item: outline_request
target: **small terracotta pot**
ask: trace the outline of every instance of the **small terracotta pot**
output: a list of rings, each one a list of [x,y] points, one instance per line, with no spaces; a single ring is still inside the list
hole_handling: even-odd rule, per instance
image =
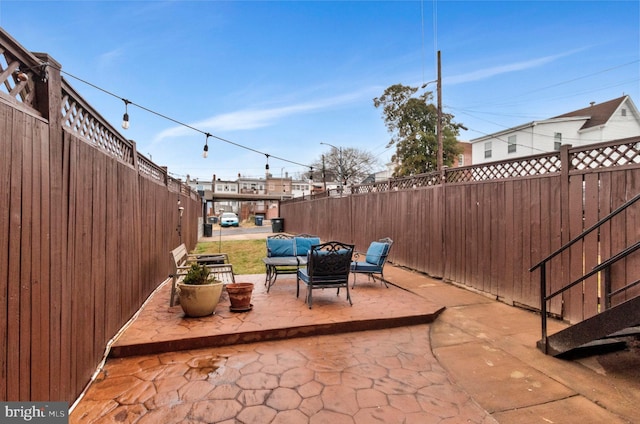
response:
[[[247,311],[251,309],[251,295],[254,287],[254,283],[233,283],[225,285],[225,287],[228,293],[231,304],[230,310],[234,311]]]

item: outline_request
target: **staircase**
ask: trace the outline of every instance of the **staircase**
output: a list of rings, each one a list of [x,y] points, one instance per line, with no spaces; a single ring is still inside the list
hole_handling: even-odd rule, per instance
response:
[[[548,355],[559,356],[570,353],[579,349],[602,347],[603,345],[608,346],[619,341],[619,337],[640,334],[640,296],[638,296],[565,329],[546,338],[546,343],[542,340],[538,341],[537,347]]]
[[[640,199],[640,193],[592,226],[532,267],[530,271],[540,269],[541,316],[542,322],[542,338],[537,343],[537,347],[546,354],[554,356],[566,356],[575,351],[619,342],[615,337],[640,334],[640,295],[631,295],[629,289],[640,284],[640,280],[629,283],[614,291],[611,290],[611,266],[617,262],[625,260],[633,253],[640,249],[640,240],[605,260],[581,277],[551,294],[547,294],[547,275],[546,266],[549,261],[606,223]],[[547,305],[550,300],[562,294],[571,288],[586,281],[598,273],[603,281],[603,287],[601,311],[597,314],[552,335],[547,335]],[[628,299],[612,306],[612,298],[626,292]]]

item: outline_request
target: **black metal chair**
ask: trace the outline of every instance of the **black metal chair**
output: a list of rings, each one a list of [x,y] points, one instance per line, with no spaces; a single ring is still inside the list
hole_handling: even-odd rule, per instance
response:
[[[348,303],[352,305],[348,283],[351,261],[354,245],[347,244],[336,241],[329,241],[329,242],[317,245],[313,245],[309,251],[308,260],[306,268],[298,270],[297,275],[297,297],[299,297],[300,285],[300,280],[307,286],[307,292],[305,297],[305,301],[312,309],[312,293],[314,289],[336,288],[338,296],[341,288],[345,287]]]
[[[359,261],[361,253],[355,251],[354,260],[351,265],[351,271],[354,275],[353,284],[352,288],[355,287],[356,281],[356,273],[367,274],[368,278],[372,278],[374,274],[379,274],[381,282],[388,288],[387,283],[383,275],[383,270],[390,250],[393,243],[392,239],[387,237],[371,243],[367,251],[364,255],[364,261]]]

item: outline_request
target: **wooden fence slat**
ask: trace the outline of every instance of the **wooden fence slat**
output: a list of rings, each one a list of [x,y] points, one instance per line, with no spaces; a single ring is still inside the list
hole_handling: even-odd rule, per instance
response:
[[[33,284],[31,346],[32,351],[30,393],[32,399],[49,399],[48,383],[50,366],[49,359],[49,306],[50,302],[49,295],[49,240],[48,168],[49,161],[48,152],[48,135],[41,126],[31,121],[30,126],[32,131],[33,151],[32,163],[34,164],[32,176],[33,180],[32,205],[35,215],[33,220],[32,255],[31,271]]]
[[[570,177],[569,192],[569,235],[571,240],[578,235],[584,230],[583,219],[583,175],[579,175]],[[583,318],[583,305],[582,301],[583,293],[583,284],[579,284],[566,292],[564,296],[565,306],[564,317],[571,323],[580,322]],[[584,255],[583,242],[579,241],[569,249],[570,259],[568,270],[569,274],[569,278],[567,282],[575,280],[583,275],[583,261]]]
[[[550,216],[548,234],[549,239],[548,250],[541,252],[545,257],[562,246],[562,217],[561,196],[562,188],[558,177],[550,177],[548,186],[550,192],[549,205]],[[549,265],[549,270],[557,270],[552,274],[558,277],[549,281],[549,293],[554,292],[561,288],[563,281],[562,256]],[[548,305],[548,311],[558,316],[562,316],[562,296],[556,296]],[[535,278],[539,280],[540,275],[539,271],[534,274]]]
[[[24,118],[21,114],[16,114],[12,123],[11,165],[9,212],[10,210],[9,233],[9,260],[7,281],[8,285],[8,316],[7,325],[8,329],[7,346],[13,346],[18,348],[10,349],[8,353],[6,374],[8,382],[7,386],[7,401],[19,400],[21,395],[21,378],[28,380],[27,375],[21,375],[22,368],[20,350],[24,342],[21,338],[22,317],[20,313],[22,295],[21,254],[22,245],[21,241],[22,209],[22,177],[23,139],[22,135],[23,127],[22,123]]]
[[[504,253],[503,256],[503,264],[504,272],[502,277],[498,281],[498,288],[497,292],[500,299],[507,303],[513,303],[513,289],[515,274],[521,272],[519,264],[514,258],[515,250],[511,244],[510,240],[515,230],[514,223],[514,181],[506,181],[504,189],[504,227],[502,231]]]
[[[594,225],[598,220],[599,211],[598,210],[599,204],[598,200],[599,194],[599,174],[586,174],[584,178],[585,189],[584,200],[584,218],[583,220],[585,229]],[[591,277],[584,282],[584,292],[583,296],[584,312],[584,318],[592,317],[598,313],[600,309],[600,295],[601,291],[600,282],[600,274]],[[589,272],[600,262],[599,257],[599,241],[598,232],[595,231],[585,237],[584,242],[584,256],[585,272]]]
[[[0,155],[0,191],[0,204],[7,206],[0,209],[0,246],[9,246],[10,211],[11,207],[11,190],[9,184],[3,183],[10,181],[12,156],[12,128],[13,110],[0,101],[0,150],[5,153]],[[9,249],[0,249],[0,342],[5,346],[9,346],[9,331],[8,327],[9,321]],[[6,375],[0,382],[0,399],[7,399],[8,392],[6,371],[8,364],[9,349],[0,349],[0,375]]]
[[[542,257],[540,248],[541,238],[541,217],[542,213],[541,206],[542,205],[540,187],[542,181],[538,178],[530,179],[530,189],[529,198],[527,202],[530,206],[530,219],[528,224],[530,237],[529,242],[529,248],[523,252],[524,256],[524,263],[522,269],[525,269],[532,264],[536,262],[536,258]],[[525,273],[522,280],[527,282],[523,284],[523,305],[537,305],[540,301],[539,279],[532,273]]]
[[[467,283],[470,287],[478,287],[480,283],[480,269],[479,265],[480,261],[481,253],[478,247],[480,238],[479,213],[479,204],[480,200],[478,191],[481,186],[477,184],[469,186],[470,196],[470,211],[469,216],[470,220],[469,224],[471,227],[471,235],[468,249],[471,253],[468,257],[471,259],[469,264],[465,265],[469,268],[469,277]]]
[[[627,211],[628,233],[627,245],[631,245],[640,239],[640,205],[636,204]],[[640,251],[636,251],[626,259],[625,263],[627,268],[626,271],[631,281],[635,281],[640,280]],[[634,169],[626,172],[627,176],[627,198],[631,198],[640,192],[640,170]],[[624,300],[640,295],[640,286],[636,286],[625,292]]]
[[[108,308],[105,302],[106,287],[108,278],[108,270],[104,254],[107,235],[107,228],[106,224],[108,220],[106,204],[106,189],[105,172],[107,157],[103,155],[93,155],[91,164],[93,169],[90,175],[92,191],[91,203],[93,212],[91,218],[91,271],[90,280],[93,291],[93,345],[91,350],[94,357],[104,350],[104,340],[108,338],[104,324]]]
[[[630,227],[627,218],[627,212],[616,215],[611,221],[611,227],[612,229],[610,241],[610,251],[612,255],[628,246],[627,243],[626,229]],[[615,210],[627,200],[627,190],[626,186],[627,180],[625,172],[612,174],[611,187],[611,211]],[[611,267],[612,288],[614,291],[622,287],[627,279],[626,267],[624,262],[618,262]],[[616,298],[619,302],[624,296]]]

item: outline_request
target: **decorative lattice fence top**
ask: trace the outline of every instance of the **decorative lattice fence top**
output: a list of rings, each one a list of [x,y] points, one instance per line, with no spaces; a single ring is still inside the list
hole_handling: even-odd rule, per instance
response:
[[[463,167],[445,169],[443,180],[446,184],[455,183],[463,183],[548,175],[562,172],[564,166],[568,173],[573,173],[596,169],[623,166],[640,166],[640,136],[624,139],[573,148],[566,146],[568,154],[567,164],[565,165],[560,152],[553,152],[549,153]],[[347,188],[347,192],[354,194],[390,191],[404,189],[412,189],[440,184],[441,174],[437,172],[431,172],[414,176],[387,180],[373,183],[356,185]]]

